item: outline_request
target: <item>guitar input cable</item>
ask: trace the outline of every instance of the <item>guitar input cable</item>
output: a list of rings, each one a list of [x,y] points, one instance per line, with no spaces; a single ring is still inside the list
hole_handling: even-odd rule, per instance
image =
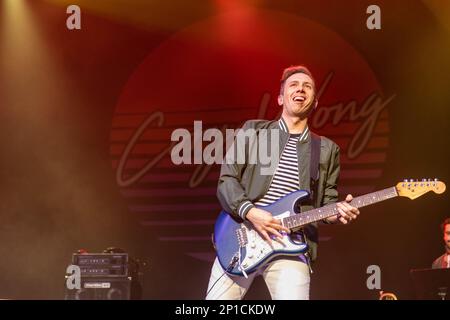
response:
[[[236,264],[239,260],[238,254],[236,253],[233,257],[230,263],[227,268],[222,274],[214,283],[211,287],[207,292],[206,296],[208,296],[211,291],[218,282],[227,272],[231,272],[231,271],[236,265]]]

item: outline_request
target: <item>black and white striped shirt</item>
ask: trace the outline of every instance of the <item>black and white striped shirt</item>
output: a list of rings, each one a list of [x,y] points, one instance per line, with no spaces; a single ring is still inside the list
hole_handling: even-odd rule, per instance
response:
[[[268,190],[266,194],[256,202],[254,204],[248,200],[242,203],[238,209],[238,215],[245,220],[245,214],[255,205],[266,206],[276,201],[291,192],[299,190],[299,181],[297,149],[297,141],[305,141],[309,135],[309,129],[307,126],[302,134],[291,134],[281,155],[279,164],[275,172]],[[283,118],[281,118],[278,122],[281,131],[288,132],[288,128]]]
[[[290,193],[299,190],[299,176],[298,167],[297,144],[298,141],[303,141],[307,139],[309,132],[307,127],[304,132],[300,134],[290,134],[289,138],[281,155],[279,163],[268,190],[264,196],[255,203],[257,206],[266,206],[271,204]],[[287,132],[287,127],[282,118],[279,122],[282,130]]]

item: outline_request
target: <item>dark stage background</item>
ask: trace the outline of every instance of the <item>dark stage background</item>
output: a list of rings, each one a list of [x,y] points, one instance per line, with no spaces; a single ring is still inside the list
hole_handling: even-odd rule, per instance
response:
[[[214,195],[219,166],[175,165],[170,160],[170,134],[177,128],[193,129],[193,120],[203,120],[203,128],[235,128],[249,118],[274,119],[280,110],[275,101],[282,69],[295,63],[308,65],[322,90],[318,109],[310,124],[311,129],[336,141],[342,149],[341,199],[348,192],[357,195],[391,186],[406,178],[436,178],[450,182],[448,141],[450,108],[450,6],[448,1],[269,1],[259,0],[167,1],[123,0],[47,1],[1,0],[0,5],[0,249],[0,298],[21,299],[63,299],[64,275],[72,253],[81,247],[96,253],[111,245],[126,249],[132,256],[149,262],[144,272],[144,299],[203,299],[214,253],[209,237],[220,208]],[[362,209],[362,216],[352,225],[322,227],[318,262],[313,266],[312,299],[378,299],[379,291],[366,288],[368,265],[381,267],[381,290],[393,292],[401,299],[415,298],[408,270],[427,267],[444,251],[439,223],[450,215],[448,194],[427,194],[413,201],[400,197]],[[81,30],[66,29],[66,7],[74,3],[81,7]],[[381,9],[381,30],[368,30],[366,7],[376,3]],[[259,278],[247,295],[248,299],[269,299],[269,294]],[[140,127],[143,134],[132,138]]]

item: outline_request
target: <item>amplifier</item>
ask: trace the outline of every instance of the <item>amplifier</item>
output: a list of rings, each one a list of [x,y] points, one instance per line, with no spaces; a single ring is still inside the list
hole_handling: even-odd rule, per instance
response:
[[[130,300],[131,296],[132,279],[129,277],[118,277],[114,278],[108,277],[81,277],[81,289],[71,289],[65,288],[65,300]]]
[[[72,256],[72,264],[80,267],[81,275],[84,276],[103,276],[120,277],[124,277],[128,276],[128,253],[74,253]]]

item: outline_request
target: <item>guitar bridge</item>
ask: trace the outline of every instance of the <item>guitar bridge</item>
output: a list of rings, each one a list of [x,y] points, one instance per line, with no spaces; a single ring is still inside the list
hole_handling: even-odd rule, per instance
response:
[[[244,247],[248,242],[247,233],[245,228],[242,227],[235,230],[238,241],[240,247]]]

